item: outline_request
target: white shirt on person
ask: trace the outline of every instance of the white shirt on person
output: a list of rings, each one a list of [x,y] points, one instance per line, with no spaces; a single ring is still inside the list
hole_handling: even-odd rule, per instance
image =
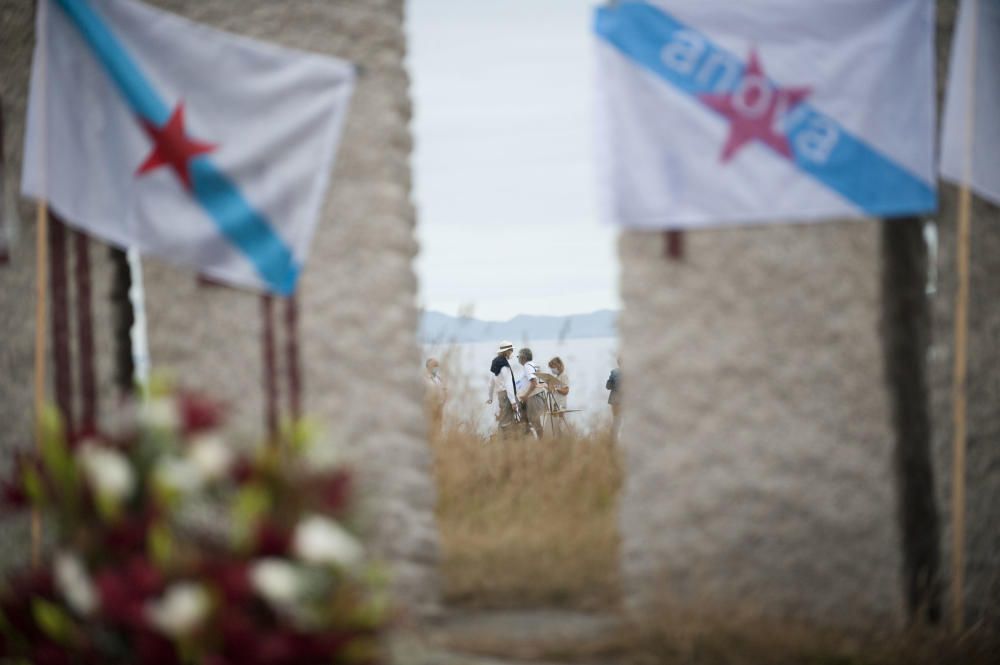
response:
[[[528,389],[529,384],[533,379],[535,382],[535,388],[522,396],[525,400],[545,391],[536,375],[537,368],[532,361],[527,361],[523,366],[523,374],[521,380],[518,384],[518,391],[521,393]]]
[[[497,375],[491,375],[489,386],[489,397],[492,401],[497,395],[497,393],[501,393],[505,394],[507,399],[512,405],[516,405],[516,395],[512,394],[515,384],[510,366],[503,366]]]

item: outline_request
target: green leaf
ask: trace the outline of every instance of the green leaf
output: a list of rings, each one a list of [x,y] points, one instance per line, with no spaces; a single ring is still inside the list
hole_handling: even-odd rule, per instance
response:
[[[40,599],[33,599],[32,604],[32,612],[36,623],[43,632],[56,642],[63,644],[68,642],[73,631],[73,623],[69,615],[56,604]]]
[[[60,415],[56,409],[49,405],[43,409],[39,419],[39,428],[41,439],[42,457],[46,470],[65,495],[71,496],[75,495],[76,473],[73,459],[68,448]]]
[[[301,417],[298,421],[286,421],[283,425],[281,435],[282,440],[288,443],[288,448],[296,455],[299,455],[307,451],[311,446],[311,444],[319,439],[322,429],[321,425],[316,421]]]
[[[257,482],[245,486],[239,490],[233,502],[232,509],[232,516],[238,541],[244,542],[249,538],[260,517],[268,512],[271,506],[271,498],[266,488]]]
[[[115,497],[105,494],[96,494],[96,503],[98,512],[102,520],[106,522],[115,522],[122,513],[122,506],[120,501]]]
[[[148,550],[153,561],[159,566],[164,566],[168,564],[172,558],[174,553],[174,540],[168,527],[162,523],[158,523],[150,529],[147,539],[147,544]]]
[[[171,376],[165,372],[159,371],[150,377],[146,386],[148,393],[148,398],[168,398],[172,396],[174,382]]]
[[[22,480],[25,492],[33,504],[40,506],[44,505],[46,500],[44,484],[36,468],[29,466],[25,468]]]

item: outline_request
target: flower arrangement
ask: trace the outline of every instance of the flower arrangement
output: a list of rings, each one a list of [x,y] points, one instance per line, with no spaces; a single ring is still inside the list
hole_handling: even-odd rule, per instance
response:
[[[307,436],[293,431],[282,445],[240,452],[218,434],[223,409],[202,397],[162,393],[132,410],[131,424],[114,436],[65,436],[57,415],[43,415],[41,454],[18,458],[13,479],[4,485],[2,503],[7,510],[35,506],[53,542],[41,564],[0,582],[0,663],[87,664],[307,665],[313,663],[372,663],[378,661],[378,637],[387,617],[385,590],[377,569],[367,564],[365,550],[346,527],[352,478],[345,469],[315,470],[307,459]]]

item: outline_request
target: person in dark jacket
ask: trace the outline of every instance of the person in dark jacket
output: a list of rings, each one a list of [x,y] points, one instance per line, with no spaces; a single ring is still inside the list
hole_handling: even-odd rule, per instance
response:
[[[621,425],[621,405],[622,389],[621,366],[621,357],[617,358],[618,367],[612,370],[606,384],[606,389],[610,391],[609,394],[608,403],[611,407],[612,415],[612,430],[611,428],[612,439],[617,443]]]

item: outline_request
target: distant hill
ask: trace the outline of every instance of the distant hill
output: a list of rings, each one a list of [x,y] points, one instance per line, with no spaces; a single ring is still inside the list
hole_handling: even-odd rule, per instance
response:
[[[533,341],[607,337],[617,336],[616,324],[618,313],[610,310],[601,310],[592,313],[563,316],[545,316],[519,315],[506,322],[486,321],[464,317],[456,317],[433,311],[423,312],[420,328],[420,338],[423,343],[456,343],[509,340],[515,344],[528,340]]]

